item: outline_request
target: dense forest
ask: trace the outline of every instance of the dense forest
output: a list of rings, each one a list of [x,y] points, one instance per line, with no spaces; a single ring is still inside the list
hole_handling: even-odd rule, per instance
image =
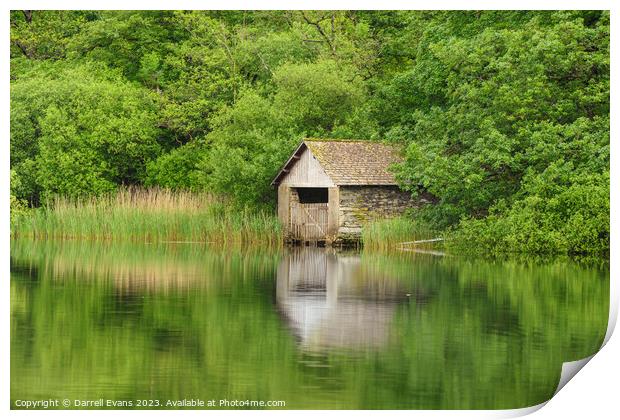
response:
[[[356,138],[401,144],[406,161],[394,169],[403,188],[415,194],[422,188],[437,197],[437,204],[406,216],[452,236],[457,244],[484,249],[579,253],[601,252],[609,249],[609,87],[610,81],[609,12],[601,11],[256,11],[11,11],[11,211],[44,206],[55,196],[75,197],[96,196],[134,185],[207,192],[228,198],[240,208],[270,209],[276,200],[270,181],[302,137]]]

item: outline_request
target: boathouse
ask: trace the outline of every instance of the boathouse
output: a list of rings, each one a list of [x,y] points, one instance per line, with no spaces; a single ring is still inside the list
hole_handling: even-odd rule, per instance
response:
[[[284,228],[287,240],[297,242],[324,242],[328,244],[360,241],[362,226],[372,219],[390,217],[400,214],[410,207],[417,207],[431,201],[424,193],[412,200],[410,193],[400,190],[391,171],[391,166],[402,160],[396,147],[382,143],[368,141],[352,140],[305,139],[300,144],[273,180],[272,185],[278,189],[278,216]]]

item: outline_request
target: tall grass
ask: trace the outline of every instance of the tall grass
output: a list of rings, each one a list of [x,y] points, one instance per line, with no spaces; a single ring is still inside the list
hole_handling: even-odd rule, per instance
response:
[[[364,249],[373,250],[392,250],[401,246],[400,243],[434,238],[437,233],[426,224],[416,219],[404,216],[388,219],[379,219],[370,222],[365,225],[362,230],[362,241]],[[418,245],[425,248],[432,247],[432,244]]]
[[[205,242],[221,244],[236,244],[279,245],[282,241],[282,232],[276,216],[270,212],[239,209],[224,200],[205,193],[179,192],[156,188],[150,189],[126,188],[111,194],[83,199],[55,198],[49,205],[15,217],[11,222],[11,236],[18,237],[108,240],[119,239],[149,242],[182,241]]]

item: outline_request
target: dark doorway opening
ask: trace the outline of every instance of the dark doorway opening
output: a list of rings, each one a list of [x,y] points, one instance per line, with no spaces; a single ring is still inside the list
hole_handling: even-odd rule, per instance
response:
[[[328,203],[328,188],[297,188],[300,203],[304,204],[307,203]]]

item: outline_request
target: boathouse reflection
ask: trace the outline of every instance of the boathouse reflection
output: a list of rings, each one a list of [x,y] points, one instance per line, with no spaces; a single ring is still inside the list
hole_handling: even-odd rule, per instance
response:
[[[332,250],[321,248],[301,247],[293,249],[282,258],[278,267],[276,299],[278,308],[303,348],[313,350],[330,347],[353,348],[376,348],[388,344],[391,323],[397,303],[407,299],[407,294],[401,287],[399,282],[364,269],[360,255],[339,254]]]

